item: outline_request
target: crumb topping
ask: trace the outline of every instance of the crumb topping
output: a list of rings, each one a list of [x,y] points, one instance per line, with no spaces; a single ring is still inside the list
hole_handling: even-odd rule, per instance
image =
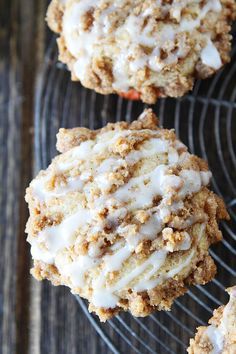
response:
[[[227,290],[230,296],[228,304],[224,306],[219,307],[214,313],[213,317],[209,321],[210,325],[207,327],[199,327],[197,334],[194,340],[192,338],[190,341],[190,346],[188,349],[189,354],[231,354],[235,353],[236,349],[236,286],[235,286],[228,289]]]
[[[53,269],[53,281],[70,286],[72,291],[89,299],[92,307],[107,310],[125,306],[124,301],[131,301],[130,295],[142,292],[150,292],[157,287],[162,287],[171,279],[186,278],[207,255],[209,244],[222,238],[216,222],[221,210],[222,217],[227,217],[227,213],[216,197],[205,187],[209,184],[211,173],[204,162],[188,152],[186,146],[177,139],[173,131],[160,129],[151,110],[146,110],[136,122],[111,124],[100,130],[92,132],[77,128],[70,131],[60,130],[58,137],[58,146],[65,152],[55,158],[47,170],[41,172],[31,183],[25,198],[29,204],[30,218],[27,225],[28,239],[31,245],[31,252],[35,262],[34,274],[38,279],[46,277],[52,278],[44,269]],[[202,273],[198,278],[205,281],[208,277]],[[210,201],[211,208],[207,207]]]
[[[208,76],[220,68],[227,61],[230,44],[229,28],[228,24],[235,16],[236,6],[234,2],[229,0],[174,0],[170,2],[163,0],[131,0],[68,0],[61,3],[57,0],[53,0],[51,7],[61,9],[59,46],[61,60],[67,63],[72,72],[73,79],[79,80],[85,86],[106,94],[113,92],[128,92],[132,88],[141,93],[142,100],[153,103],[153,97],[158,95],[163,96],[167,95],[174,96],[182,95],[184,90],[190,89],[192,84],[191,78],[196,70],[201,77]],[[48,19],[49,24],[54,30],[55,11],[49,10]]]

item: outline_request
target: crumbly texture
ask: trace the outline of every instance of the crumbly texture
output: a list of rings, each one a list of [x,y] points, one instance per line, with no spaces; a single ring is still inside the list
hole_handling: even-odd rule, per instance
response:
[[[221,306],[215,310],[213,316],[209,321],[210,326],[202,326],[197,329],[197,333],[194,339],[190,339],[190,346],[188,349],[188,354],[232,354],[236,353],[236,286],[228,289],[227,290],[230,295],[230,299],[227,305]]]
[[[155,103],[158,97],[179,97],[192,89],[195,78],[206,78],[212,75],[230,60],[231,37],[230,33],[231,23],[236,17],[236,4],[234,0],[159,0],[118,0],[114,1],[108,0],[52,0],[47,13],[47,21],[50,28],[58,34],[59,59],[67,65],[72,75],[72,79],[80,81],[82,85],[103,94],[117,93],[129,98],[140,99],[149,104]]]
[[[187,147],[177,139],[173,131],[159,128],[157,119],[151,110],[145,110],[138,120],[131,123],[121,122],[108,125],[100,130],[92,131],[86,128],[60,129],[57,138],[57,149],[62,153],[54,159],[48,169],[39,173],[26,192],[26,200],[29,205],[30,216],[26,229],[34,263],[32,273],[37,280],[48,279],[55,285],[68,285],[73,292],[89,300],[89,310],[95,312],[103,322],[122,310],[128,310],[135,316],[145,316],[156,310],[169,310],[175,298],[185,293],[190,284],[205,284],[215,276],[216,266],[208,253],[210,244],[220,241],[222,236],[217,224],[219,219],[227,219],[228,215],[222,200],[207,188],[211,175],[205,161],[187,152]]]

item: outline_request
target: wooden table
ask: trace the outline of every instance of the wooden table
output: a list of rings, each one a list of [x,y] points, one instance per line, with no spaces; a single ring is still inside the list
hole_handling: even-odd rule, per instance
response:
[[[27,207],[24,198],[25,190],[34,173],[34,160],[33,145],[34,129],[33,125],[34,107],[34,92],[38,68],[44,59],[45,50],[51,35],[45,24],[44,19],[48,0],[0,0],[0,16],[1,20],[0,37],[0,186],[0,203],[1,207],[0,220],[0,270],[1,274],[0,283],[0,354],[103,354],[111,353],[92,327],[75,299],[65,287],[54,288],[48,282],[38,283],[30,275],[31,258],[24,231],[28,215]],[[233,283],[235,279],[231,276],[227,281]],[[120,341],[119,349],[123,352],[123,345]],[[211,128],[207,133],[211,139]]]
[[[31,259],[24,231],[28,213],[24,198],[25,190],[32,176],[33,170],[33,107],[35,79],[38,66],[43,59],[45,48],[49,34],[44,21],[47,1],[43,0],[0,0],[0,16],[1,20],[0,39],[0,181],[1,222],[0,227],[0,243],[1,247],[0,270],[1,274],[0,289],[0,353],[5,354],[36,354],[41,353],[54,354],[70,354],[77,353],[88,354],[109,352],[82,312],[75,299],[67,289],[61,288],[54,289],[48,284],[37,283],[29,274]],[[40,297],[43,291],[44,297]]]

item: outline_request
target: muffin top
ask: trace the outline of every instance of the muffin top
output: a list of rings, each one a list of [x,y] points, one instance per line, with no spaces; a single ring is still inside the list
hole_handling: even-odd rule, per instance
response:
[[[188,354],[232,354],[236,352],[236,286],[226,289],[230,296],[229,302],[225,306],[221,306],[215,310],[213,316],[209,321],[210,325],[208,326],[203,326],[199,327],[195,339],[190,339],[190,346],[188,349]]]
[[[221,235],[217,223],[218,218],[228,218],[223,202],[206,187],[210,181],[211,173],[204,161],[188,152],[186,146],[177,139],[173,130],[166,130],[158,127],[156,118],[151,110],[146,110],[139,119],[130,124],[124,122],[111,124],[97,131],[92,131],[85,128],[60,129],[58,136],[57,149],[63,153],[56,157],[46,171],[41,171],[27,190],[26,199],[29,204],[30,216],[27,226],[28,237],[34,262],[33,274],[39,279],[48,278],[56,284],[66,284],[76,293],[90,300],[90,309],[96,311],[102,319],[106,319],[121,309],[130,309],[133,314],[143,316],[156,309],[168,309],[175,297],[183,293],[187,283],[203,283],[214,277],[215,269],[213,262],[208,254],[209,245],[221,239]]]
[[[235,16],[236,6],[234,0],[144,0],[99,0],[69,0],[65,1],[53,0],[49,9],[47,18],[50,27],[60,34],[59,42],[60,59],[67,64],[71,71],[73,79],[81,81],[84,86],[105,94],[117,92],[123,93],[133,89],[139,93],[142,100],[148,103],[154,103],[159,96],[181,96],[192,88],[194,76],[204,78],[221,68],[223,64],[229,60],[230,40],[230,22]]]

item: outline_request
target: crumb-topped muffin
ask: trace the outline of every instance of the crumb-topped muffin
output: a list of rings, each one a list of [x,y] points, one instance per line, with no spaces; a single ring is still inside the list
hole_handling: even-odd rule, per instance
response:
[[[58,136],[57,147],[61,154],[54,159],[48,169],[40,172],[27,189],[26,200],[29,205],[30,216],[26,229],[34,263],[32,274],[39,280],[46,278],[56,285],[64,284],[70,287],[72,292],[89,300],[89,311],[94,311],[103,322],[121,310],[129,310],[134,316],[145,316],[156,310],[169,310],[174,299],[185,292],[189,284],[204,284],[215,276],[215,265],[208,252],[210,245],[221,240],[221,233],[218,228],[217,221],[228,217],[223,201],[207,188],[211,177],[207,164],[201,159],[189,153],[185,145],[176,138],[174,131],[159,128],[156,117],[151,110],[145,110],[138,120],[129,124],[125,122],[110,124],[99,130],[94,131],[84,128],[60,129]]]
[[[189,354],[236,354],[236,286],[235,286],[228,289],[227,290],[230,296],[230,299],[227,305],[221,306],[215,310],[213,316],[209,321],[210,326],[202,326],[198,328],[195,338],[190,340],[190,346],[188,349]]]
[[[214,73],[230,60],[230,24],[235,17],[236,5],[235,0],[111,0],[52,0],[47,13],[47,21],[52,30],[58,33],[59,57],[62,62],[66,63],[72,74],[72,79],[80,81],[84,86],[103,94],[118,93],[129,98],[140,99],[147,103],[155,103],[158,97],[180,97],[193,88],[194,78],[206,78]]]

